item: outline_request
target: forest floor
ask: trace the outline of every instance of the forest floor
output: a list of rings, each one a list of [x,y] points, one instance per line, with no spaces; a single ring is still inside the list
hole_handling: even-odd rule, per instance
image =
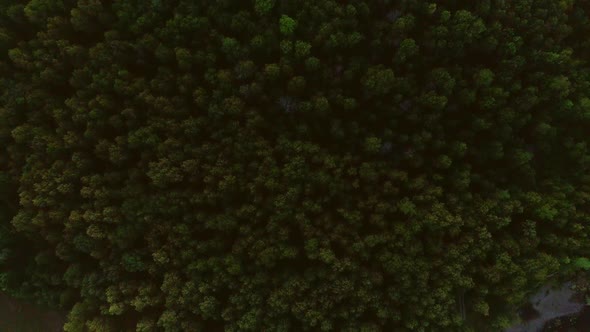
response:
[[[590,306],[585,306],[583,310],[578,314],[562,317],[557,318],[547,323],[545,327],[541,332],[585,332],[590,330]]]
[[[507,332],[585,332],[590,331],[590,272],[580,272],[572,281],[547,285],[543,287],[530,297],[528,303],[520,309],[519,314],[522,322],[504,331]]]
[[[573,314],[555,318],[552,320],[546,323],[542,332],[583,332],[590,331],[590,272],[587,271],[579,273],[577,278],[574,281],[575,294],[572,300],[584,304],[582,310]]]
[[[31,304],[26,303],[22,301],[14,299],[4,294],[0,294],[0,332],[59,332],[63,331],[63,327],[66,318],[64,313],[58,311],[40,308]]]
[[[549,285],[543,287],[529,298],[529,304],[523,308],[521,313],[522,323],[505,331],[507,332],[537,332],[542,331],[545,325],[556,318],[576,314],[582,311],[584,305],[582,301],[578,298],[572,282],[567,282],[558,287],[554,287]]]

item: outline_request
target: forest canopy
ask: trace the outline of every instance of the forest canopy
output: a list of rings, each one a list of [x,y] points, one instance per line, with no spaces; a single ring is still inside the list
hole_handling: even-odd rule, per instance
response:
[[[500,331],[515,318],[515,311],[530,291],[561,270],[565,263],[590,251],[590,136],[590,1],[586,0],[397,0],[204,0],[1,0],[0,5],[0,290],[13,295],[70,311],[65,331]]]

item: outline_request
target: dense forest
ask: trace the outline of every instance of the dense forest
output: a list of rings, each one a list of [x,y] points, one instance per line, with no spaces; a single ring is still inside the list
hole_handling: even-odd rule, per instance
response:
[[[515,319],[515,308],[551,275],[564,273],[567,263],[590,252],[590,0],[349,0],[1,0],[0,13],[0,289],[8,294],[69,311],[66,332],[169,331],[500,331]]]

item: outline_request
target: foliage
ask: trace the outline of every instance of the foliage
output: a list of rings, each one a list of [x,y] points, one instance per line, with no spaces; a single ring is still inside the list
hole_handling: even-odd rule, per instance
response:
[[[282,15],[280,19],[280,32],[285,35],[292,35],[297,25],[297,21],[286,15]]]
[[[574,262],[574,266],[577,268],[585,270],[589,270],[590,268],[590,260],[586,258],[580,257],[581,258],[577,258]]]
[[[207,1],[5,0],[0,2],[0,56],[0,287],[12,294],[70,310],[66,330],[119,331],[497,331],[510,323],[511,315],[532,288],[561,269],[559,262],[568,257],[588,257],[589,242],[590,158],[588,130],[590,115],[590,1],[374,1],[298,0]]]

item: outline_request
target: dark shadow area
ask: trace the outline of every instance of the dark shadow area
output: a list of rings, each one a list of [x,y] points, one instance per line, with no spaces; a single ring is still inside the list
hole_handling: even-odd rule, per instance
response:
[[[45,309],[14,299],[4,294],[0,294],[0,331],[5,332],[13,331],[26,332],[37,332],[41,331],[48,332],[59,332],[63,331],[63,326],[66,320],[66,314],[55,310]]]
[[[519,311],[519,316],[522,321],[527,321],[535,319],[539,317],[540,315],[539,313],[533,306],[529,301],[527,304],[522,307]]]

